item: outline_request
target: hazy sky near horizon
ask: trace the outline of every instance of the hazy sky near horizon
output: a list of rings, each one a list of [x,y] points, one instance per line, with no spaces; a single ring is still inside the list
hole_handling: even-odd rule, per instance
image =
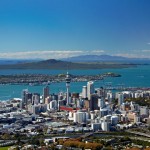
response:
[[[100,55],[103,54],[131,57],[150,57],[150,0],[0,0],[0,58],[42,58],[46,59],[53,58],[63,58],[72,56],[92,54]]]

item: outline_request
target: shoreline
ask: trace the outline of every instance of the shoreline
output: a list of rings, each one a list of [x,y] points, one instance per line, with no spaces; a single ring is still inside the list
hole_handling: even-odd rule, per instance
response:
[[[48,85],[52,83],[56,83],[65,82],[66,80],[66,75],[64,74],[52,75],[36,74],[23,74],[19,75],[15,74],[17,75],[0,75],[0,83],[1,85],[12,84],[17,84],[34,85]],[[106,73],[94,75],[71,75],[71,82],[81,82],[94,81],[103,80],[104,78],[113,77],[122,77],[120,76],[122,75],[110,72],[109,72]]]

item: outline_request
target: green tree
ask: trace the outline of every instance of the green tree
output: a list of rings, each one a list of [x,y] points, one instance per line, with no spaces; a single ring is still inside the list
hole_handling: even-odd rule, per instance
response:
[[[44,146],[45,145],[44,140],[43,138],[40,138],[39,141],[40,146]]]

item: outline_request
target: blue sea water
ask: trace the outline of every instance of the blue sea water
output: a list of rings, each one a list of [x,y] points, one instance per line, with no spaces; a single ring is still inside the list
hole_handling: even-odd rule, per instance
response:
[[[104,73],[109,72],[117,73],[121,75],[121,77],[107,78],[103,79],[105,80],[96,81],[94,84],[95,88],[101,87],[102,86],[106,86],[108,83],[112,85],[110,86],[117,86],[122,85],[125,87],[150,87],[150,66],[148,65],[140,65],[140,66],[132,68],[114,69],[109,69],[81,70],[69,70],[70,75],[71,74],[78,75],[93,75],[100,74]],[[0,85],[0,100],[7,100],[11,98],[17,97],[21,97],[21,92],[23,89],[27,89],[31,92],[39,92],[41,95],[43,90],[44,85],[33,86],[25,85],[11,85],[7,84],[9,85]],[[66,70],[22,70],[18,69],[14,70],[10,69],[12,70],[0,70],[0,74],[2,75],[19,74],[61,74],[61,73],[65,74],[66,72]],[[57,93],[61,91],[65,92],[66,91],[65,82],[61,82],[63,83],[53,83],[49,85],[50,89],[50,93]],[[72,82],[70,88],[71,92],[81,92],[83,84],[84,85],[86,85],[86,82]]]

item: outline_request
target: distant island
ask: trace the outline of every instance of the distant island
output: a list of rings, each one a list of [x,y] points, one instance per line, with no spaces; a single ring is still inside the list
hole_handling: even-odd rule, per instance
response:
[[[108,73],[104,73],[103,76],[106,77],[122,77],[120,76],[122,75],[111,72],[106,72]]]
[[[114,63],[106,62],[92,62],[76,63],[58,60],[52,59],[47,60],[34,62],[28,62],[13,64],[4,64],[0,65],[0,69],[58,69],[62,70],[73,69],[100,69],[121,68],[135,67],[137,65],[130,63],[118,63],[112,62]]]

